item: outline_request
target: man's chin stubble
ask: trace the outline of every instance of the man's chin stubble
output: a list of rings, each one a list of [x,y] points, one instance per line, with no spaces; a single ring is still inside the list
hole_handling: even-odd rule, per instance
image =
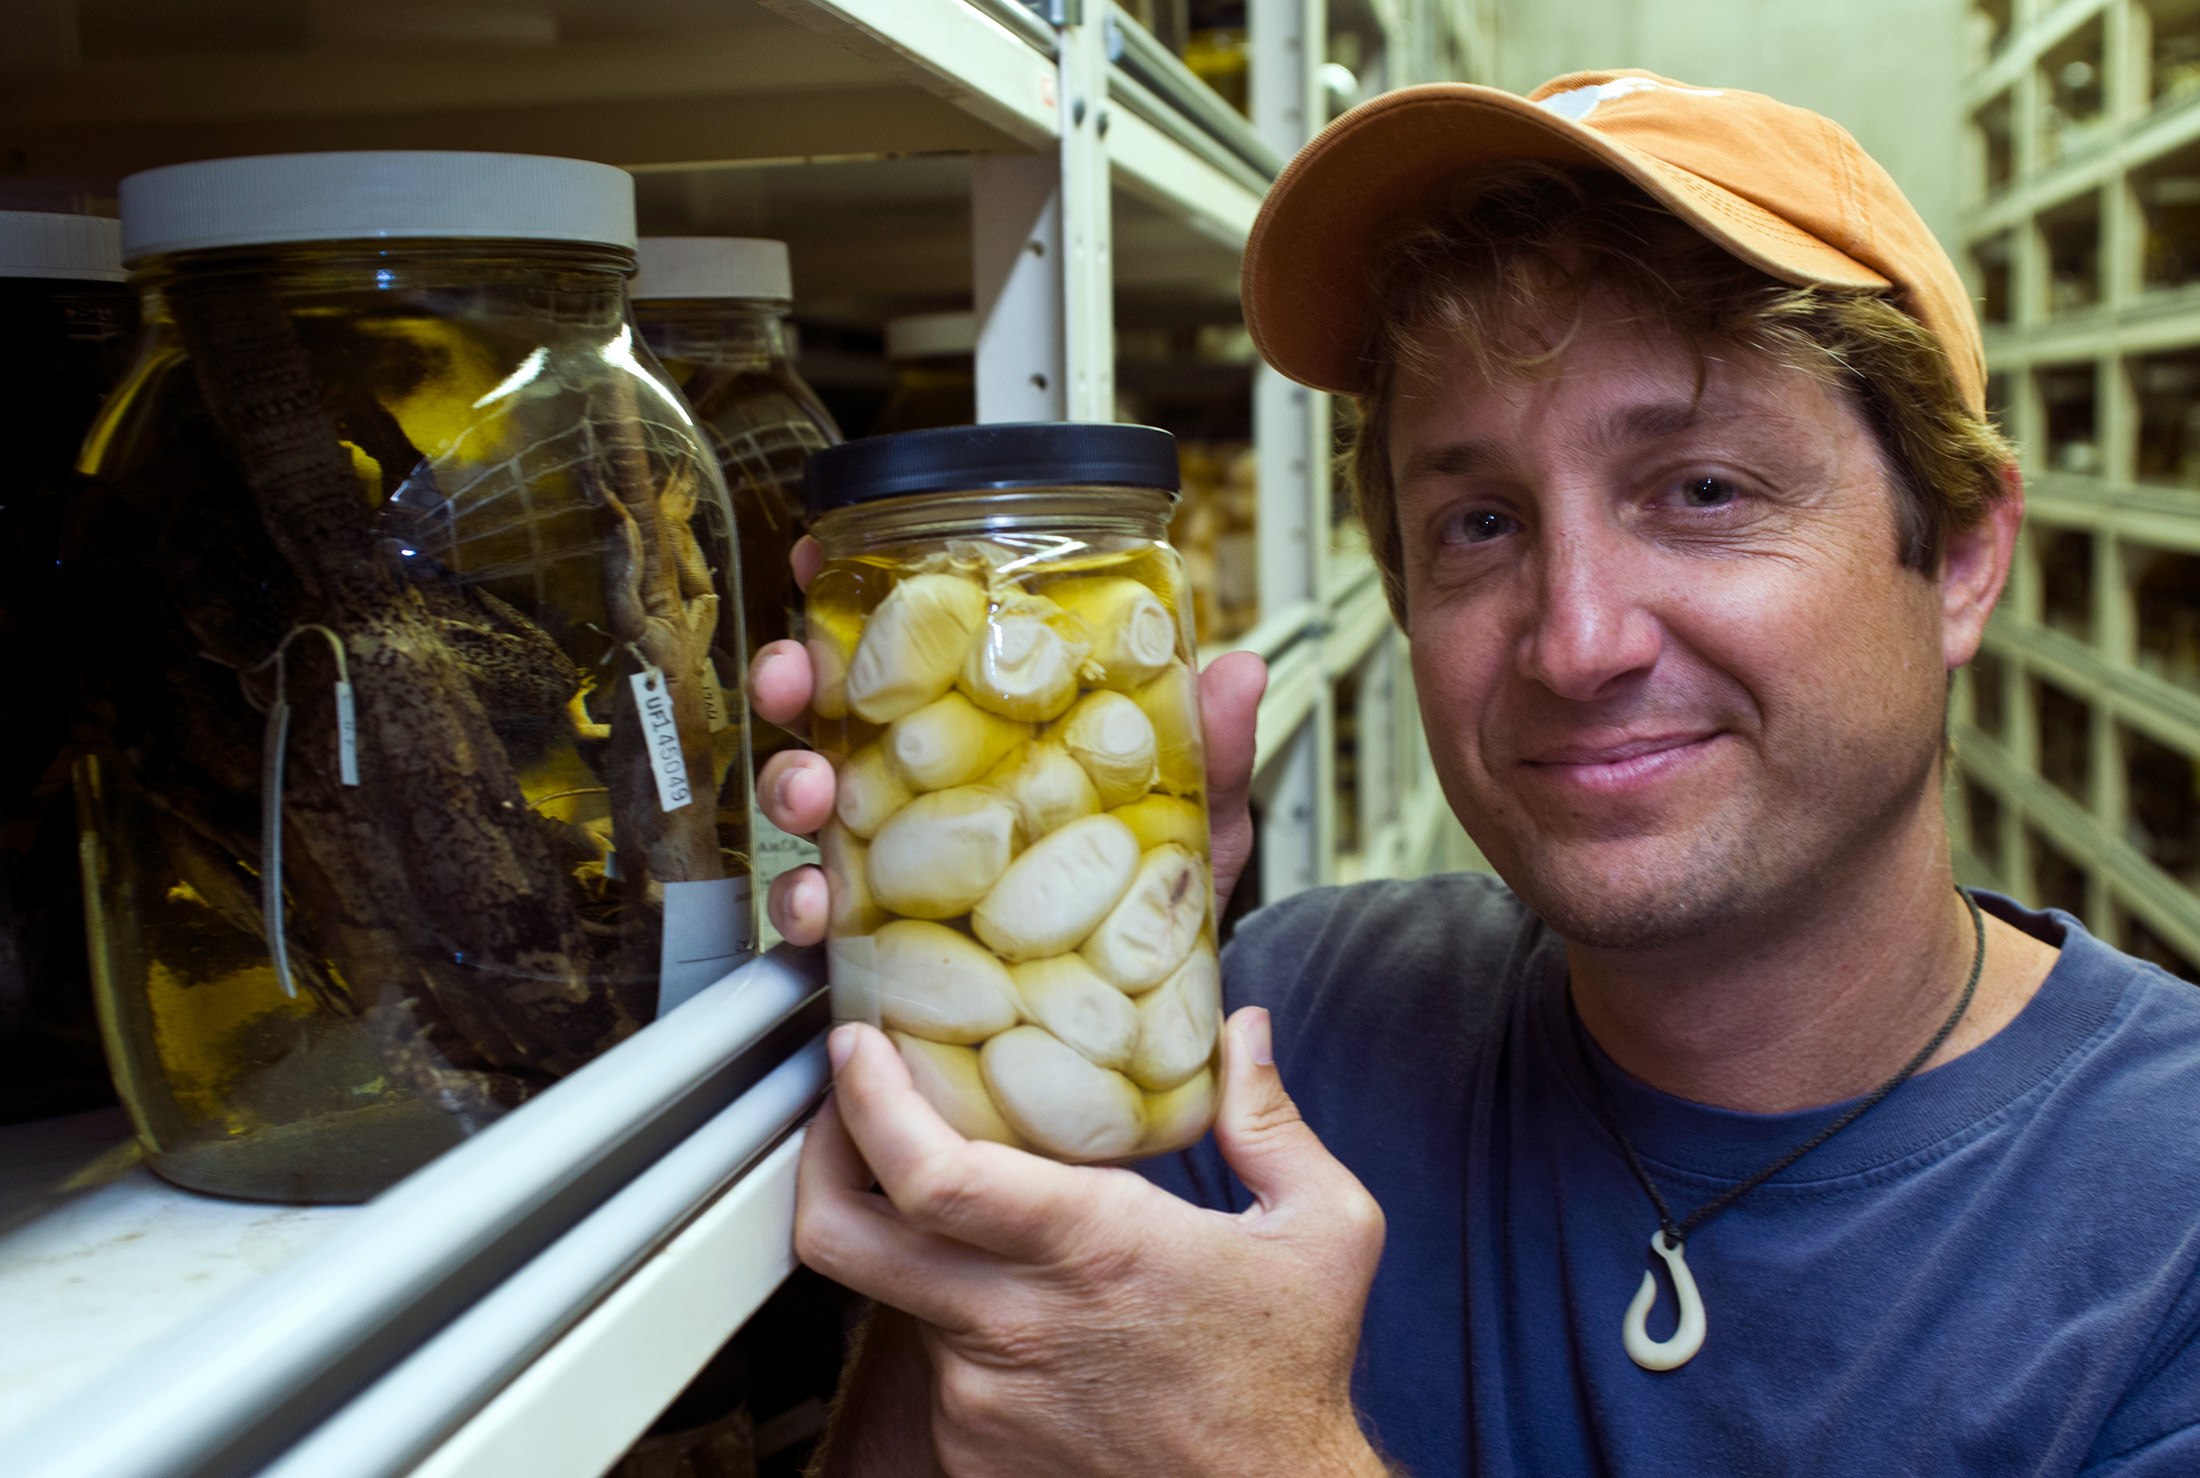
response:
[[[1536,861],[1498,867],[1499,874],[1516,895],[1562,939],[1587,948],[1629,952],[1655,950],[1694,943],[1761,912],[1784,881],[1769,875],[1768,861],[1739,829],[1719,826],[1697,836],[1683,854],[1658,862],[1629,863],[1592,879],[1585,868],[1568,869],[1562,848]]]

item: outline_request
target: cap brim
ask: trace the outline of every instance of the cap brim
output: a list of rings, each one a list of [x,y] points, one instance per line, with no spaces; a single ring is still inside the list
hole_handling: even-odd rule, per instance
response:
[[[1503,90],[1464,83],[1422,86],[1377,99],[1340,119],[1297,156],[1274,183],[1247,244],[1242,292],[1247,327],[1266,358],[1287,376],[1318,389],[1353,395],[1373,387],[1369,335],[1376,318],[1369,267],[1376,248],[1404,222],[1429,211],[1435,185],[1477,165],[1517,159],[1608,168],[1628,177],[1690,224],[1749,264],[1793,284],[1884,289],[1887,277],[1742,196]]]

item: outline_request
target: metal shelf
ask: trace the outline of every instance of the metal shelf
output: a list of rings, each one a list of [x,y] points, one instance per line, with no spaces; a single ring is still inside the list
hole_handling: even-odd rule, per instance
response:
[[[564,153],[628,166],[1041,147],[1055,137],[1054,63],[1021,38],[961,0],[847,0],[844,4],[730,1],[720,6],[665,7],[662,27],[617,26],[617,6],[597,8],[604,32],[543,46],[450,51],[415,45],[362,54],[357,46],[206,50],[94,59],[15,77],[0,124],[6,142],[37,172],[107,178],[150,165],[243,152],[418,146]]]
[[[1974,109],[1991,100],[2037,64],[2042,54],[2074,32],[2079,26],[2105,9],[2111,0],[2066,0],[2060,5],[2048,4],[2038,23],[2013,32],[1997,55],[1966,84],[1964,91],[1965,108]]]
[[[2200,958],[2200,900],[2120,838],[2107,834],[2087,809],[2016,762],[2001,744],[1969,726],[1957,730],[1954,739],[1959,766],[2014,802],[2016,819],[2033,823],[2084,864],[2101,870],[2112,904],[2128,909],[2182,951]]]
[[[0,1261],[0,1471],[14,1478],[185,1478],[256,1470],[280,1478],[394,1478],[395,1474],[583,1478],[607,1468],[788,1273],[797,1127],[823,1082],[815,960],[774,951],[363,1208],[266,1208],[189,1196],[136,1167],[113,1118],[54,1128],[44,1150],[0,1134]],[[1118,10],[1089,0],[1057,27],[1014,0],[584,0],[562,5],[554,44],[453,50],[395,39],[371,49],[315,41],[326,6],[280,0],[252,8],[260,39],[225,45],[181,24],[140,39],[132,56],[12,58],[0,140],[24,173],[100,185],[136,168],[216,155],[354,148],[463,148],[574,155],[634,169],[646,205],[784,194],[771,209],[825,221],[833,238],[796,236],[796,271],[841,300],[868,289],[1009,304],[979,353],[981,391],[1034,378],[1009,352],[1045,356],[1041,402],[994,399],[991,418],[1104,417],[1112,411],[1112,312],[1123,289],[1227,302],[1263,192],[1283,161],[1327,118],[1319,0],[1252,0],[1254,117],[1240,116]],[[1254,375],[1262,587],[1269,614],[1238,643],[1272,662],[1258,724],[1265,897],[1348,876],[1409,875],[1458,855],[1418,732],[1405,653],[1365,554],[1330,551],[1327,401],[1264,372]],[[1492,28],[1481,0],[1375,0],[1393,82],[1437,75],[1439,42],[1490,65]],[[1386,756],[1358,823],[1365,846],[1341,859],[1333,734],[1342,683],[1361,695],[1363,736]]]
[[[14,1478],[179,1478],[257,1470],[305,1447],[312,1478],[401,1472],[484,1405],[802,1120],[824,1087],[822,955],[782,948],[747,965],[360,1209],[287,1216],[326,1224],[289,1236],[265,1272],[231,1270],[222,1294],[191,1309],[189,1288],[166,1294],[168,1316],[138,1323],[110,1316],[100,1327],[105,1347],[77,1357],[81,1379],[68,1391],[52,1385],[0,1445],[0,1469]],[[150,1251],[127,1237],[107,1237],[71,1261],[43,1254],[81,1210],[64,1185],[52,1187],[56,1203],[0,1239],[0,1277],[49,1306],[28,1337],[53,1343],[72,1333],[72,1306],[108,1299],[113,1269]],[[276,1207],[233,1207],[142,1181],[131,1189],[170,1280],[204,1246],[247,1245],[256,1227],[287,1215]],[[610,1407],[596,1413],[622,1448],[683,1385],[692,1368],[654,1390],[656,1405],[621,1432]],[[42,1347],[10,1341],[17,1358],[34,1365]],[[767,1248],[783,1263],[786,1243],[766,1225]],[[746,1316],[729,1314],[720,1341]]]
[[[2134,484],[2111,484],[2096,480],[2081,481],[2045,474],[2027,490],[2027,515],[2034,525],[2081,529],[2165,550],[2200,553],[2200,491]]]
[[[2182,434],[2178,392],[2142,387],[2132,371],[2152,355],[2200,350],[2200,288],[2149,283],[2150,225],[2142,171],[2200,140],[2200,97],[2153,99],[2147,0],[2045,0],[2018,10],[2003,50],[1977,70],[1964,93],[1969,111],[2006,98],[2010,185],[1968,213],[1965,240],[1999,254],[1993,306],[2004,321],[1987,327],[1988,364],[2030,483],[2026,531],[2008,594],[1988,631],[1985,651],[2002,665],[2000,741],[1977,727],[1980,678],[1968,673],[1959,685],[1957,748],[1951,799],[1958,845],[1978,870],[1997,857],[2007,885],[2038,900],[2051,891],[2112,942],[2137,949],[2145,935],[2184,955],[2188,973],[2200,958],[2200,894],[2147,858],[2130,839],[2149,791],[2135,795],[2126,733],[2200,764],[2200,698],[2140,668],[2145,609],[2134,582],[2144,559],[2200,551],[2200,490],[2141,482],[2145,440]],[[2067,124],[2054,99],[2072,39],[2098,35],[2100,50],[2090,82],[2100,109],[2069,158],[2047,159],[2049,141]],[[2043,771],[2043,725],[2086,764],[2085,796],[2067,795]],[[1999,804],[1973,807],[1966,785]],[[2038,697],[2035,682],[2063,694]]]
[[[1338,674],[1360,664],[1379,640],[1394,629],[1385,594],[1372,560],[1362,555],[1333,569],[1330,617],[1322,636],[1324,668]]]
[[[2200,695],[2172,685],[2121,660],[2106,658],[2098,648],[2050,628],[1999,615],[1989,627],[1987,649],[2009,661],[2016,673],[2035,672],[2106,710],[2108,717],[2140,730],[2164,744],[2188,753],[2200,753]]]
[[[994,153],[1053,148],[1060,136],[1060,72],[1049,30],[1012,5],[945,0],[728,0],[722,4],[664,7],[667,24],[525,48],[449,51],[413,46],[363,59],[355,48],[305,46],[99,58],[18,78],[0,112],[0,140],[42,174],[104,178],[179,160],[275,150],[431,147],[570,154],[639,169],[691,169],[824,159]],[[1241,244],[1275,161],[1241,120],[1176,63],[1182,85],[1167,99],[1152,92],[1151,39],[1109,81],[1125,115],[1110,154],[1121,182],[1233,245]]]
[[[71,1395],[100,1381],[135,1351],[182,1326],[333,1236],[358,1214],[356,1208],[275,1206],[199,1196],[178,1190],[143,1167],[126,1118],[118,1108],[0,1130],[0,1452],[31,1421]]]
[[[1270,142],[1262,138],[1251,123],[1146,31],[1120,4],[1108,6],[1108,55],[1115,68],[1110,88],[1128,82],[1151,101],[1147,104],[1200,130],[1243,162],[1247,179],[1257,191],[1281,170],[1285,158]]]
[[[695,1218],[415,1469],[412,1478],[591,1478],[608,1467],[661,1410],[668,1391],[677,1391],[793,1270],[792,1239],[796,1171],[803,1134],[799,1130]],[[321,1469],[299,1469],[299,1478],[320,1478]]]
[[[1256,216],[1266,182],[1139,86],[1135,79],[1119,71],[1109,74],[1109,92],[1121,110],[1112,118],[1107,150],[1116,181],[1157,205],[1175,212],[1204,234],[1235,249],[1242,247]]]
[[[2021,370],[2037,365],[2147,353],[2189,345],[2200,338],[2200,294],[2188,289],[2132,294],[2114,305],[2044,318],[2021,333],[2000,330],[1987,335],[1989,372]]]

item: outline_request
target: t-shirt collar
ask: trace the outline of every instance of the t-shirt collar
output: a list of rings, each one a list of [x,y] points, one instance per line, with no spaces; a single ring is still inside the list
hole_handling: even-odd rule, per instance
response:
[[[1821,1182],[1876,1171],[1970,1130],[2038,1085],[2106,1023],[2122,1001],[2130,979],[2129,962],[2087,932],[2076,918],[2059,910],[2031,911],[1996,893],[1975,891],[1983,910],[2050,943],[2060,942],[2061,956],[2040,989],[2017,1017],[1987,1042],[1949,1063],[1918,1075],[1772,1184]],[[1585,1031],[1579,1037],[1590,1057],[1585,1063],[1569,1023],[1563,948],[1553,937],[1549,953],[1556,969],[1540,972],[1531,1009],[1536,1063],[1558,1072],[1586,1123],[1602,1135],[1588,1072],[1602,1076],[1624,1129],[1646,1162],[1663,1172],[1728,1183],[1749,1175],[1838,1116],[1848,1102],[1780,1114],[1750,1114],[1696,1103],[1647,1086],[1615,1065]]]

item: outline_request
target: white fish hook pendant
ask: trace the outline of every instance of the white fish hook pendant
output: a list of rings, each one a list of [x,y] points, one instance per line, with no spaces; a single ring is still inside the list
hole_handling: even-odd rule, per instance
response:
[[[1626,1352],[1637,1365],[1652,1372],[1680,1368],[1700,1351],[1706,1332],[1705,1309],[1684,1257],[1684,1244],[1667,1247],[1662,1227],[1651,1238],[1651,1250],[1665,1263],[1673,1281],[1679,1309],[1678,1325],[1673,1335],[1663,1342],[1651,1340],[1647,1332],[1647,1315],[1657,1299],[1656,1272],[1645,1271],[1641,1285],[1628,1308],[1622,1326]]]

